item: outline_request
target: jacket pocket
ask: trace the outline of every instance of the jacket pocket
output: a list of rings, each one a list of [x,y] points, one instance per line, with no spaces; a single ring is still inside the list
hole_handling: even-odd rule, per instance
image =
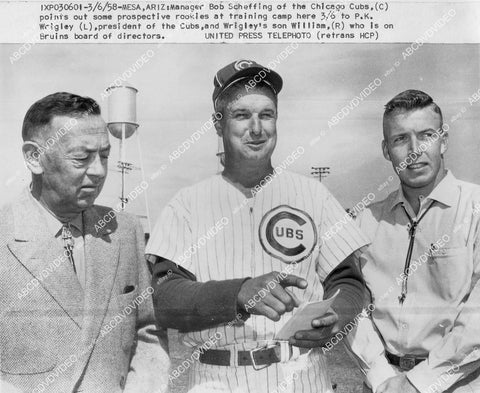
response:
[[[137,316],[137,303],[136,299],[138,295],[137,287],[135,290],[125,294],[117,295],[116,302],[117,300],[118,314],[116,314],[122,318],[121,324],[121,343],[123,351],[129,351],[134,344],[135,332]]]

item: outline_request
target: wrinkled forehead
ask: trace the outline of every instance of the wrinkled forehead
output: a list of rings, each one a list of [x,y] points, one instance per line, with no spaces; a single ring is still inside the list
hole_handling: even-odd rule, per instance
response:
[[[91,116],[86,115],[84,116],[75,117],[65,116],[55,116],[50,123],[50,132],[57,133],[84,134],[86,135],[91,134],[99,134],[108,133],[107,126],[102,117],[97,115]]]
[[[69,146],[73,144],[78,145],[86,144],[90,146],[94,145],[100,147],[100,145],[105,145],[109,143],[109,139],[107,126],[101,116],[84,116],[78,117],[58,116],[53,118],[50,124],[49,130],[47,138],[49,138],[57,141],[64,146]]]

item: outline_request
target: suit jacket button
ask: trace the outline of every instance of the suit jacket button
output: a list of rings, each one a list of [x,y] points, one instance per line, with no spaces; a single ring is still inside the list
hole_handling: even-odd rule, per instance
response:
[[[125,376],[121,376],[120,381],[120,386],[123,390],[125,387]]]

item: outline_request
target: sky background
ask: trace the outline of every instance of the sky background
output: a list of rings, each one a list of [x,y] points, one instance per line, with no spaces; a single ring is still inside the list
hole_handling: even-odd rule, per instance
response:
[[[404,60],[401,54],[409,44],[302,44],[283,60],[278,56],[289,44],[165,44],[160,46],[144,44],[38,44],[12,66],[9,59],[20,44],[0,44],[0,114],[3,126],[0,153],[2,168],[0,172],[0,205],[13,199],[30,181],[30,175],[23,163],[21,151],[21,126],[26,110],[38,99],[57,91],[66,91],[95,98],[101,106],[104,118],[108,120],[107,101],[101,98],[102,91],[150,49],[155,55],[126,82],[139,90],[137,102],[138,133],[127,140],[127,160],[139,168],[138,141],[143,153],[144,172],[149,183],[147,192],[151,223],[155,222],[166,203],[179,189],[216,173],[219,168],[216,156],[218,140],[213,127],[178,159],[170,163],[168,156],[189,137],[207,122],[212,112],[213,77],[218,69],[237,59],[251,59],[265,65],[276,59],[280,62],[275,69],[283,78],[284,86],[279,96],[278,143],[272,162],[279,164],[298,146],[304,147],[305,153],[288,168],[292,171],[310,176],[311,166],[330,166],[331,174],[323,181],[344,207],[353,206],[372,191],[380,200],[399,185],[397,180],[390,181],[393,170],[381,153],[383,105],[394,95],[408,88],[420,89],[431,95],[443,110],[445,120],[450,126],[450,145],[446,157],[447,166],[460,179],[480,183],[480,167],[478,163],[480,147],[480,112],[479,101],[471,106],[468,99],[480,88],[480,45],[426,44]],[[115,168],[118,157],[118,140],[111,138],[113,148],[109,164],[110,173],[98,203],[113,206],[117,204],[120,191],[120,175]],[[328,121],[376,78],[380,78],[382,84],[344,119],[329,130]],[[127,206],[127,211],[140,215],[147,213],[143,194]],[[141,182],[141,171],[135,170],[127,176],[127,192]],[[167,168],[153,180],[149,177],[163,166]],[[398,61],[394,73],[384,76]],[[379,192],[383,182],[389,184]]]

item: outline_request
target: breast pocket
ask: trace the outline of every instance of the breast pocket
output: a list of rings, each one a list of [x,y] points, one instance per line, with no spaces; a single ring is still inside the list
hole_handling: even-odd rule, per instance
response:
[[[54,369],[58,360],[54,335],[49,326],[51,322],[49,316],[44,314],[46,312],[27,310],[8,311],[0,320],[0,371],[6,374],[23,375],[29,375],[45,373]]]
[[[443,298],[447,300],[460,300],[469,291],[473,268],[470,253],[468,247],[443,248],[429,258],[428,267],[430,271],[430,276],[433,280],[434,290],[437,293]]]
[[[122,349],[125,351],[129,351],[134,343],[135,332],[137,316],[137,305],[143,300],[140,296],[137,300],[139,294],[136,287],[130,292],[125,294],[117,295],[116,301],[117,303],[117,314],[114,318],[121,317],[121,339]]]

